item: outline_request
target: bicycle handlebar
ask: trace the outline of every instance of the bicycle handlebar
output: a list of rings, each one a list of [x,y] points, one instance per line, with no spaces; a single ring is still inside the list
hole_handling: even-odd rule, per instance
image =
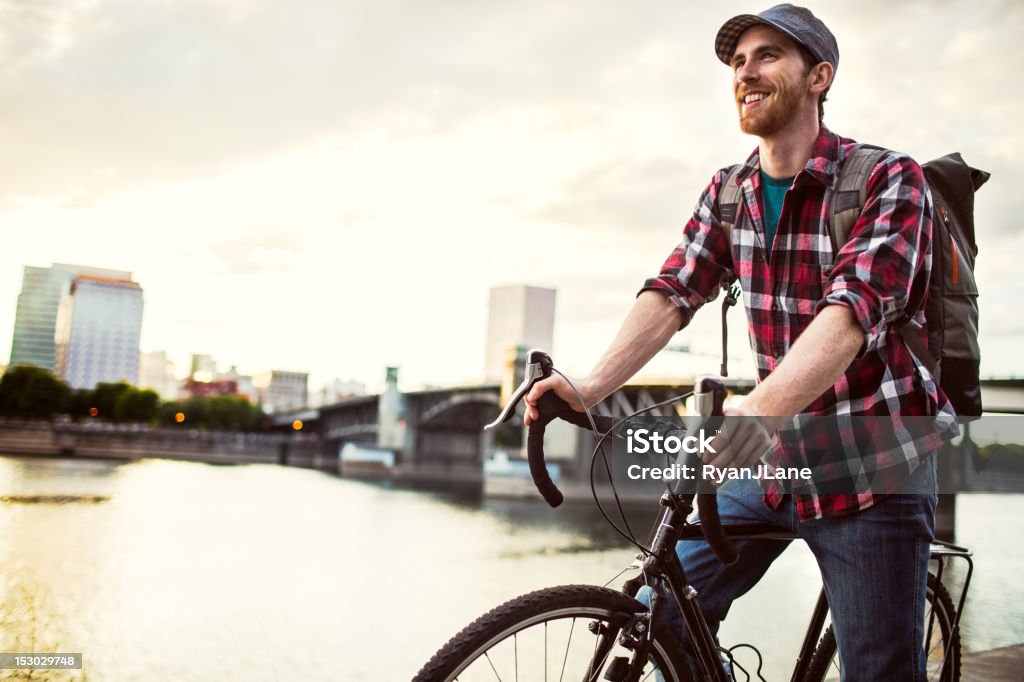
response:
[[[547,425],[557,417],[584,429],[592,429],[591,423],[586,414],[577,411],[552,391],[542,394],[536,406],[541,416],[530,424],[527,437],[527,450],[530,473],[538,490],[550,507],[559,507],[565,498],[551,478],[546,466],[543,439]],[[719,560],[728,565],[736,561],[737,553],[733,544],[722,528],[719,518],[716,493],[697,493],[697,500],[703,534]],[[525,377],[497,418],[484,429],[489,429],[509,420],[522,400],[536,382],[551,375],[553,363],[548,353],[535,349],[528,352]],[[698,411],[705,418],[721,416],[726,389],[719,379],[703,375],[697,379],[694,393]],[[592,415],[596,428],[603,432],[610,430],[615,422],[611,417]]]

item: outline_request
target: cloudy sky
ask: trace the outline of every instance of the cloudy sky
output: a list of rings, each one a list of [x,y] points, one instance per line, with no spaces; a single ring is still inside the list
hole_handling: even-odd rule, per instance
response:
[[[276,367],[311,371],[315,383],[337,376],[379,385],[385,364],[401,364],[403,385],[463,383],[483,374],[487,289],[494,285],[527,283],[558,288],[554,354],[569,371],[585,372],[611,338],[642,280],[658,269],[713,170],[745,158],[756,141],[739,133],[730,94],[730,71],[713,56],[713,34],[729,16],[765,7],[732,2],[409,0],[81,0],[0,2],[0,225],[0,342],[9,346],[23,266],[65,262],[130,270],[145,289],[144,350],[167,349],[182,367],[191,352],[206,352],[247,372]],[[1024,63],[1024,2],[810,2],[837,35],[842,55],[825,122],[844,135],[909,152],[921,161],[955,150],[994,175],[977,202],[984,374],[1024,376],[1021,264],[1024,234],[1017,224],[1024,207],[1021,67]],[[677,338],[713,356],[719,343],[717,302]],[[645,370],[652,376],[717,368],[715,358],[665,353]],[[734,363],[749,367],[741,313],[733,312]]]

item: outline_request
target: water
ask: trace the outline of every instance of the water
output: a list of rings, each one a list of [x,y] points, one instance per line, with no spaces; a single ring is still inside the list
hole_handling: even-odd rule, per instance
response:
[[[144,680],[407,680],[450,635],[492,606],[526,591],[560,583],[605,583],[631,559],[631,552],[588,505],[550,511],[538,501],[498,501],[391,489],[304,470],[265,465],[221,466],[154,460],[132,463],[0,457],[0,651],[84,652],[84,672],[33,672],[31,679]],[[974,549],[977,565],[964,625],[965,648],[977,650],[1024,642],[1024,599],[1023,496],[975,495],[958,498],[958,540]],[[722,631],[723,643],[752,642],[766,654],[765,678],[786,680],[817,593],[815,564],[804,547],[796,543],[775,565],[755,591],[736,604]],[[642,536],[654,509],[630,515]]]

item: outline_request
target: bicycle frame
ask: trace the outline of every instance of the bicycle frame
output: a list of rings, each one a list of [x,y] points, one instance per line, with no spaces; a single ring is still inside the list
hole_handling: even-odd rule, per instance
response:
[[[660,502],[662,509],[654,528],[654,536],[649,554],[643,560],[642,575],[627,581],[625,589],[627,595],[635,597],[646,576],[652,576],[656,582],[663,579],[676,602],[691,638],[691,647],[709,679],[715,682],[729,682],[730,678],[724,667],[718,652],[718,646],[700,610],[696,598],[698,593],[688,583],[684,569],[675,550],[676,543],[683,538],[685,528],[694,528],[685,521],[692,510],[692,493],[688,495],[672,491],[668,491],[662,495]],[[660,609],[661,589],[655,584],[650,609],[651,624],[655,623]]]
[[[691,500],[693,493],[666,491],[659,502],[663,508],[654,528],[650,554],[642,561],[642,575],[627,581],[623,591],[632,598],[649,577],[653,577],[655,582],[663,580],[679,609],[690,636],[690,644],[705,673],[705,679],[721,682],[730,682],[730,678],[724,667],[717,643],[698,605],[698,593],[688,583],[684,569],[675,550],[676,543],[682,540],[700,541],[705,539],[697,525],[686,521],[693,508]],[[819,592],[791,677],[791,682],[798,682],[804,678],[812,656],[824,629],[829,607],[823,586]],[[959,628],[960,619],[973,573],[973,563],[969,549],[946,542],[936,540],[932,545],[932,560],[938,563],[936,579],[941,581],[946,559],[961,558],[967,562],[968,570],[956,609],[950,639],[954,638]],[[727,525],[730,540],[793,540],[799,537],[794,533],[763,524],[749,523]],[[664,591],[655,586],[650,611],[652,625],[658,614],[658,603]],[[929,641],[934,619],[934,612],[927,625],[925,642]]]

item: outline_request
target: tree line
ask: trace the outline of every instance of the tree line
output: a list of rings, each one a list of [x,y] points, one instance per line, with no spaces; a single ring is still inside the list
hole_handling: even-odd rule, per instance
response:
[[[143,423],[155,426],[170,426],[219,430],[257,431],[267,428],[267,417],[260,407],[252,404],[245,397],[231,395],[199,396],[182,401],[162,401],[154,390],[137,388],[125,382],[99,384],[93,389],[73,389],[45,369],[28,366],[10,367],[0,380],[0,417],[50,420],[60,415],[66,415],[75,421],[100,420],[121,423]]]

